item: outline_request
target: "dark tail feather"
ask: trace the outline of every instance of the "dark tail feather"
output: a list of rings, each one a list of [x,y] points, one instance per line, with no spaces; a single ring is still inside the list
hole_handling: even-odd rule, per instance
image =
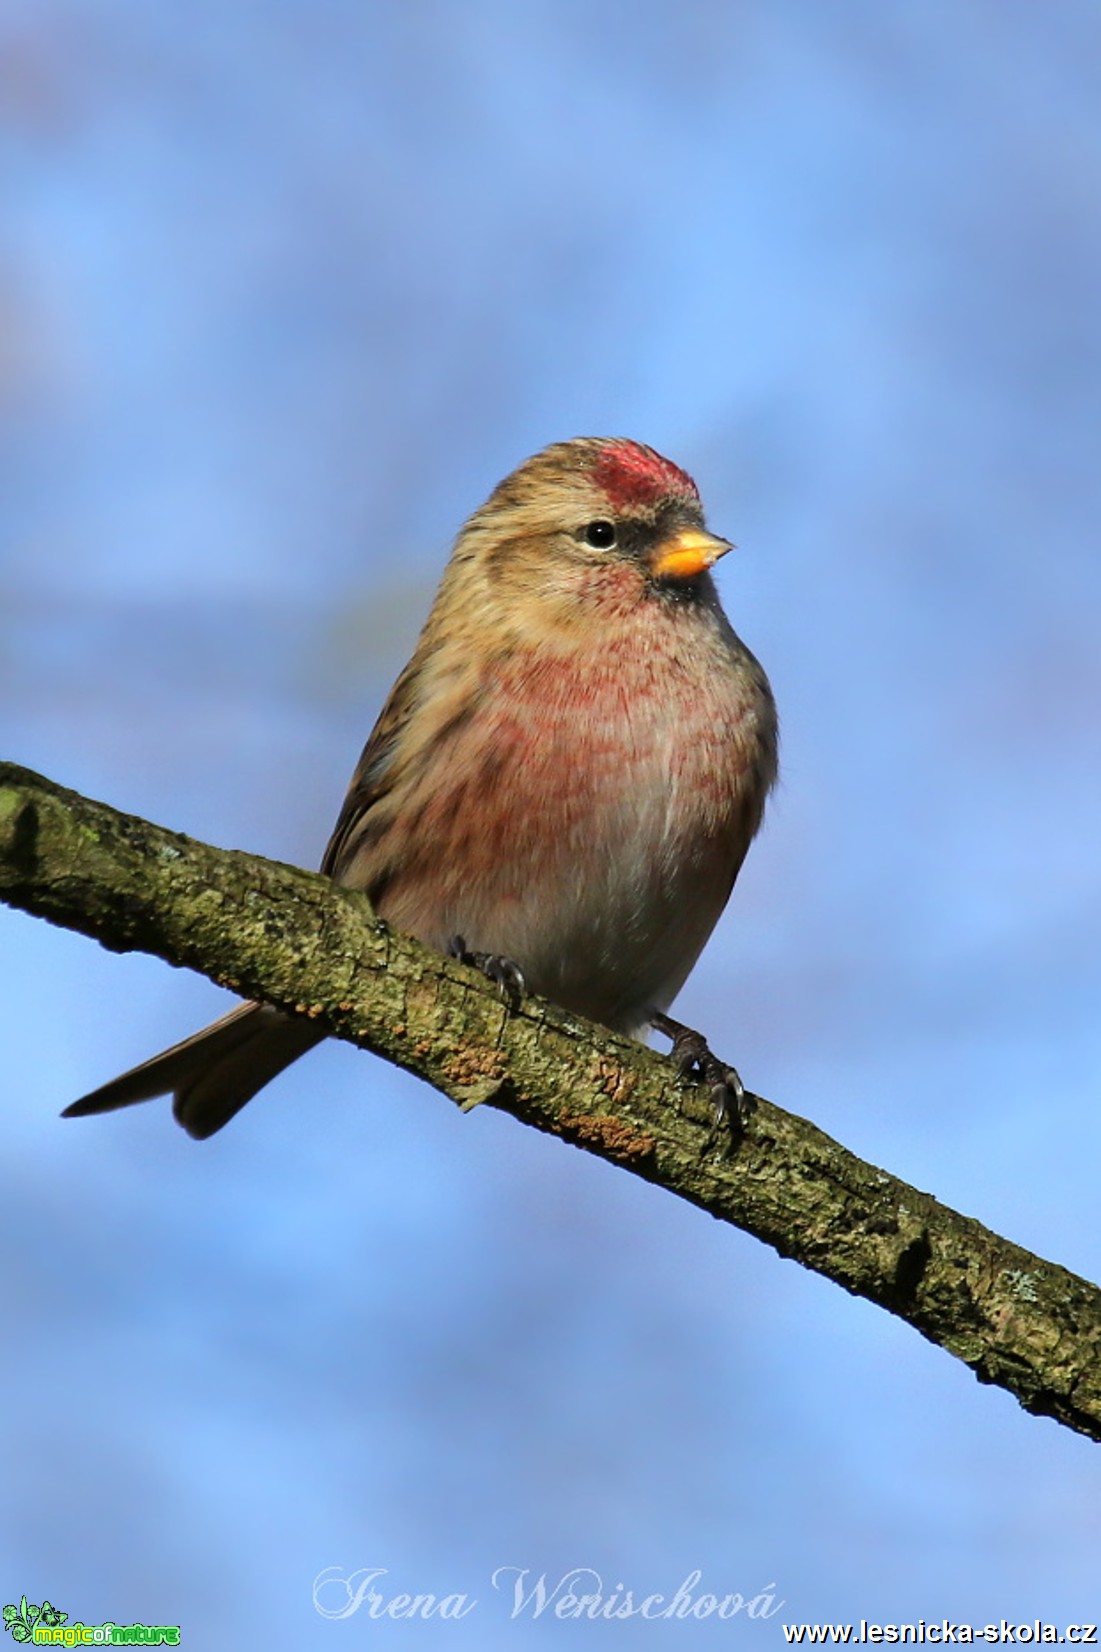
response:
[[[205,1139],[225,1125],[254,1094],[325,1035],[306,1020],[286,1016],[264,1004],[245,1003],[214,1024],[138,1066],[68,1106],[62,1116],[75,1117],[107,1112],[172,1092],[175,1117],[193,1138]]]

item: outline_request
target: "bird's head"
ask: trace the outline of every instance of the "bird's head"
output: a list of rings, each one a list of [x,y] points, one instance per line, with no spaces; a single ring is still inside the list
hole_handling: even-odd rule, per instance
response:
[[[474,564],[486,588],[506,600],[529,598],[559,608],[625,608],[657,593],[679,598],[711,594],[707,571],[731,546],[706,530],[697,486],[684,471],[647,446],[628,439],[580,438],[549,446],[520,466],[496,488],[486,503],[468,522],[455,548],[459,566]]]

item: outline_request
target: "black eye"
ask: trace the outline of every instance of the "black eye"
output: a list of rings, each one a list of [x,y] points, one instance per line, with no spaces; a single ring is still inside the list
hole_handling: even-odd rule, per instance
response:
[[[584,539],[586,544],[595,549],[604,549],[611,548],[616,543],[616,530],[614,524],[610,521],[601,519],[589,523],[584,530]]]

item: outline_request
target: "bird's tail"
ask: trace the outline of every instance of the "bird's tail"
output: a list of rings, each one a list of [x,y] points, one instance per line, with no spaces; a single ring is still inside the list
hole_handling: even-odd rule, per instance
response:
[[[195,1139],[205,1139],[224,1126],[255,1093],[326,1035],[308,1021],[283,1014],[263,1004],[245,1003],[218,1021],[71,1104],[61,1116],[76,1117],[109,1111],[170,1093],[174,1096],[173,1112],[178,1121]]]

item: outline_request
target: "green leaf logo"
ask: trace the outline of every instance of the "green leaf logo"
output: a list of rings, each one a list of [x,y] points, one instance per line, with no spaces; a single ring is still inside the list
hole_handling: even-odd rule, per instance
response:
[[[53,1607],[47,1599],[41,1606],[28,1602],[24,1593],[18,1607],[13,1604],[4,1605],[2,1612],[4,1629],[11,1633],[13,1641],[22,1644],[31,1640],[34,1627],[40,1620],[44,1626],[55,1627],[67,1622],[68,1614]]]

